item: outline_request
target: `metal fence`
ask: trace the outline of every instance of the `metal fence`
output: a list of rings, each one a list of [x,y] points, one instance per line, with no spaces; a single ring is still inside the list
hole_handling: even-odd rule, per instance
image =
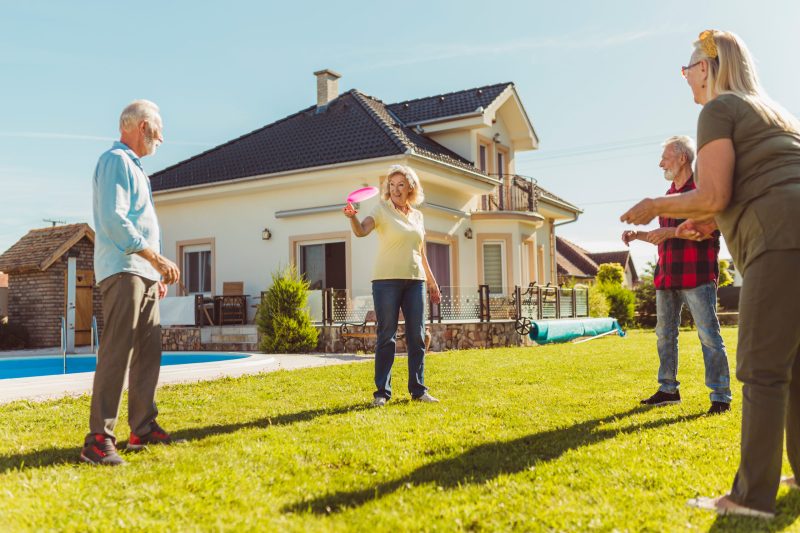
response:
[[[520,322],[535,320],[588,317],[589,313],[588,287],[579,285],[572,288],[532,284],[527,287],[504,288],[497,292],[490,292],[488,285],[472,286],[450,286],[440,287],[441,299],[437,305],[428,300],[428,319],[433,322],[485,322],[501,320],[514,320]],[[322,291],[320,313],[312,312],[312,317],[319,323],[327,324],[354,323],[364,322],[373,305],[372,296],[368,289],[347,290],[330,288]]]

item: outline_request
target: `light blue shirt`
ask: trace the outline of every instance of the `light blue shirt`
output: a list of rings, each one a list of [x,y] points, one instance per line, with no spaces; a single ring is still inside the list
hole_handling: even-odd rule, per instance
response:
[[[116,141],[111,148],[100,156],[93,178],[93,212],[95,231],[94,269],[97,283],[116,273],[127,272],[155,281],[162,279],[160,273],[147,261],[135,253],[149,248],[160,253],[160,231],[152,197],[150,181],[143,169],[139,157],[124,143]]]

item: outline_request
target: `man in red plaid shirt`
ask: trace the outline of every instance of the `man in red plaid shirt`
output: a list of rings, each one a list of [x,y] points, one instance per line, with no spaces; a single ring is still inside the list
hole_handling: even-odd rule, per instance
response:
[[[633,240],[643,240],[658,246],[658,262],[654,274],[657,310],[657,346],[660,362],[658,374],[659,390],[641,404],[656,406],[680,403],[679,382],[677,378],[678,356],[678,337],[682,305],[687,304],[697,328],[704,356],[706,385],[711,389],[709,414],[717,414],[730,410],[731,395],[728,360],[716,313],[719,241],[719,232],[715,231],[712,238],[700,242],[677,238],[675,230],[683,220],[659,217],[659,228],[649,231],[625,231],[621,237],[626,244]],[[687,136],[674,136],[665,141],[660,166],[664,171],[664,178],[673,183],[666,194],[684,193],[696,188],[692,168],[696,150],[694,140]]]

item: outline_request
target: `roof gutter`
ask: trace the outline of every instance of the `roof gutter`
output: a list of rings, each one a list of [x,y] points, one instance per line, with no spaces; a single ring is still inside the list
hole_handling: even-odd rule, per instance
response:
[[[473,172],[458,166],[433,158],[411,151],[404,154],[408,156],[416,158],[439,165],[447,167],[452,170],[460,173],[468,177],[484,183],[490,185],[496,186],[500,184],[500,180],[477,172]]]
[[[309,173],[310,172],[320,171],[358,165],[362,165],[366,163],[379,162],[383,160],[389,161],[393,160],[402,159],[407,154],[395,154],[397,155],[384,156],[376,158],[356,160],[313,167],[307,167],[268,174],[262,174],[253,176],[249,176],[227,180],[217,181],[194,185],[170,188],[153,191],[153,197],[168,194],[189,191],[206,188],[234,185],[255,181]]]

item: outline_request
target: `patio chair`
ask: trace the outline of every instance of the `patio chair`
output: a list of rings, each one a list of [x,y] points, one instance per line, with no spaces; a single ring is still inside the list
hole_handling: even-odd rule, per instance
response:
[[[244,282],[223,282],[223,295],[215,297],[216,314],[219,325],[239,324],[243,325],[247,323],[247,295],[243,294],[244,286]]]

